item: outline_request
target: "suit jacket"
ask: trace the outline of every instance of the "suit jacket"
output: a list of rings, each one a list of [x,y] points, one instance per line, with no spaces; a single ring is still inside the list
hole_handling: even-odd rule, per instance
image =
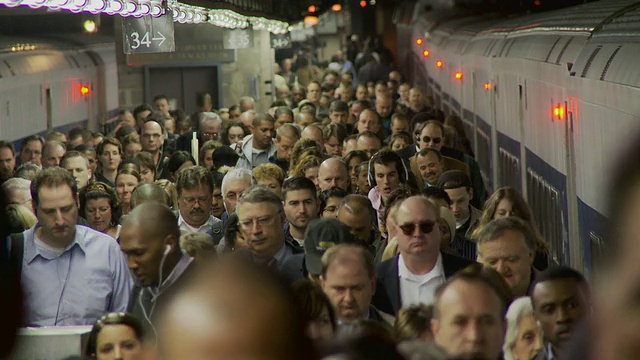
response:
[[[398,261],[400,254],[394,257],[381,263],[377,266],[377,281],[376,294],[374,295],[373,304],[381,311],[391,314],[397,314],[402,305],[400,289],[400,282],[398,268]],[[476,262],[453,255],[441,252],[445,276],[445,279],[448,279],[458,271],[463,269]]]
[[[470,174],[468,166],[463,162],[457,160],[446,156],[442,156],[443,167],[443,171],[454,170],[459,170],[464,172],[468,175]],[[418,185],[420,190],[424,189],[424,181],[421,176],[417,162],[417,158],[418,154],[417,153],[409,159],[411,171],[418,181]]]

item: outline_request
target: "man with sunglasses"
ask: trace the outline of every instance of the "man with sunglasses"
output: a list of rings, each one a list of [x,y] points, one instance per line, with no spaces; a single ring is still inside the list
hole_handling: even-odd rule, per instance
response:
[[[428,304],[433,302],[435,292],[437,287],[458,271],[474,263],[473,261],[445,253],[440,251],[440,233],[438,225],[439,213],[435,205],[424,196],[414,196],[404,200],[396,211],[393,222],[397,228],[397,237],[399,254],[395,257],[380,263],[377,268],[379,296],[376,297],[376,306],[381,310],[396,315],[400,308],[413,304],[422,303]]]
[[[444,127],[439,121],[433,120],[429,120],[422,125],[419,136],[416,140],[417,145],[420,150],[427,148],[430,148],[440,152],[444,142]],[[459,170],[469,174],[469,168],[464,162],[445,156],[441,156],[442,171],[455,170]],[[417,153],[409,159],[410,166],[414,176],[418,179],[422,179],[418,158],[421,154]],[[420,184],[421,190],[426,186],[424,182]]]

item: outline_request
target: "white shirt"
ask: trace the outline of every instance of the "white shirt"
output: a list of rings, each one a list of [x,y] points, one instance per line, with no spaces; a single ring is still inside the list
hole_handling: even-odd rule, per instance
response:
[[[445,277],[441,254],[439,254],[438,259],[434,267],[429,273],[422,275],[413,274],[405,265],[402,255],[399,256],[398,265],[398,269],[400,289],[401,303],[403,307],[415,304],[432,304],[436,288],[441,284],[445,282]]]
[[[195,232],[210,233],[212,228],[216,223],[221,222],[221,220],[211,215],[207,221],[199,227],[194,227],[188,224],[184,219],[180,212],[179,214],[178,223],[181,234],[182,235]]]

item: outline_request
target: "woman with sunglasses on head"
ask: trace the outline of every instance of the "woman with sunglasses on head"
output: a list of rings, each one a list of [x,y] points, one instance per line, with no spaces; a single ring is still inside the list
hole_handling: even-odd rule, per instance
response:
[[[80,213],[87,221],[90,227],[98,231],[109,235],[117,240],[121,227],[118,223],[121,214],[120,205],[114,190],[104,183],[99,182],[95,182],[86,186],[79,194],[80,204]]]
[[[97,360],[117,359],[118,360],[138,360],[143,358],[143,349],[142,342],[144,335],[144,331],[141,322],[134,315],[126,313],[110,313],[105,315],[94,324],[86,344],[85,355]]]

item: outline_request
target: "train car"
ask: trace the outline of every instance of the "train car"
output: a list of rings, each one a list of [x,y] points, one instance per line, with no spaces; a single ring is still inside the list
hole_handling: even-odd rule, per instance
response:
[[[397,12],[398,44],[406,43],[407,48],[399,54],[399,62],[445,113],[459,115],[465,124],[466,134],[471,141],[486,184],[492,191],[502,186],[512,186],[522,191],[532,208],[543,234],[549,243],[554,261],[589,272],[606,247],[605,230],[607,181],[617,153],[636,131],[640,110],[640,102],[634,101],[640,94],[640,69],[634,55],[638,53],[640,4],[635,1],[620,0],[597,2],[540,14],[509,18],[457,9],[434,10],[420,2],[410,9],[405,6]]]
[[[113,39],[81,35],[72,37],[25,38],[9,37],[0,37],[0,110],[0,139],[14,142],[19,151],[20,139],[33,134],[44,134],[49,131],[56,130],[65,133],[76,126],[83,126],[95,131],[101,130],[102,125],[117,114],[118,104],[118,89],[115,44]]]

